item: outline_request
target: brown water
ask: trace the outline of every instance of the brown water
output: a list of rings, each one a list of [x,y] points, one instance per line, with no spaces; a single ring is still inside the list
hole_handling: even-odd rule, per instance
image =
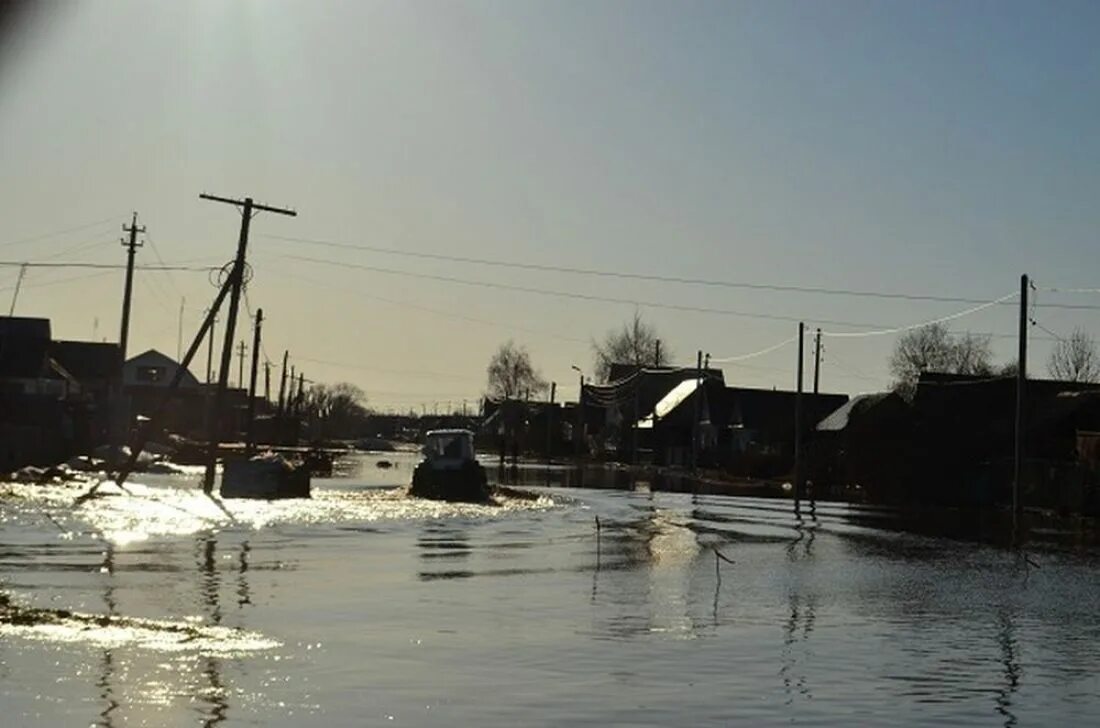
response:
[[[617,725],[1092,724],[1100,711],[1100,561],[1093,552],[1048,549],[1030,552],[1039,569],[991,546],[898,532],[885,511],[819,503],[813,519],[794,520],[788,501],[635,491],[541,488],[539,501],[509,500],[500,508],[422,502],[385,487],[408,483],[409,457],[388,455],[350,462],[351,478],[320,481],[310,502],[214,502],[195,492],[188,477],[145,477],[126,494],[101,497],[73,510],[73,488],[0,485],[0,589],[16,603],[0,626],[0,725]],[[395,470],[374,468],[378,457],[397,461]]]

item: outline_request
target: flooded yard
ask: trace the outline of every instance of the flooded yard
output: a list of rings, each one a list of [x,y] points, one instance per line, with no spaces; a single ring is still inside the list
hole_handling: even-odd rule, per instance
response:
[[[538,486],[539,500],[508,499],[499,507],[444,504],[411,499],[392,487],[409,483],[411,455],[386,456],[396,467],[375,468],[377,457],[359,456],[345,464],[347,477],[315,481],[315,498],[300,502],[211,501],[184,476],[150,476],[73,509],[77,488],[0,485],[0,697],[7,725],[419,725],[766,725],[1085,724],[1100,711],[1100,560],[1094,552],[1047,548],[1029,552],[1036,568],[1012,552],[977,544],[894,531],[875,509],[819,503],[812,517],[795,520],[788,500]]]

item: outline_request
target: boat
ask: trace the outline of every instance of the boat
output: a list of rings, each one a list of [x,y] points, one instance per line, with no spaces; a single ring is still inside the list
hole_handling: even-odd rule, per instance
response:
[[[310,498],[310,470],[303,465],[289,460],[282,456],[271,452],[248,458],[225,459],[220,493],[223,498],[255,498],[259,499]]]
[[[483,503],[489,502],[491,494],[485,470],[477,461],[474,454],[473,432],[461,429],[445,429],[426,432],[423,450],[424,458],[415,468],[409,493],[417,497],[438,500]]]

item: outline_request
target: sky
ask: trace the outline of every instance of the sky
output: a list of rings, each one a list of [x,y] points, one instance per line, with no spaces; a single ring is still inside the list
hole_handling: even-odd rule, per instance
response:
[[[973,302],[894,299],[596,276],[437,259],[422,254],[677,278],[988,301],[1017,292],[1024,272],[1034,279],[1029,367],[1041,376],[1052,344],[1078,326],[1100,339],[1100,293],[1066,291],[1099,287],[1100,183],[1100,6],[1092,2],[527,2],[150,2],[40,3],[0,26],[0,261],[125,262],[120,229],[135,210],[147,231],[137,262],[217,266],[233,258],[241,218],[232,207],[199,199],[201,191],[294,209],[298,217],[259,214],[251,224],[249,306],[264,308],[265,356],[277,362],[285,349],[310,381],[358,383],[377,408],[456,408],[485,392],[485,367],[498,345],[513,338],[566,399],[576,398],[576,366],[592,374],[592,342],[641,311],[679,363],[692,364],[699,349],[718,359],[755,353],[794,337],[799,319],[825,330],[821,389],[852,394],[885,389],[894,334],[835,337],[917,324],[973,308]],[[25,273],[15,314],[50,317],[56,338],[118,340],[122,272],[34,268]],[[137,272],[130,350],[177,354],[181,298],[185,347],[215,293],[206,272]],[[798,355],[793,344],[723,366],[730,385],[793,388]],[[1018,301],[1011,299],[949,322],[953,331],[989,333],[997,362],[1015,359]],[[6,314],[20,269],[0,264],[0,304]],[[191,370],[205,375],[205,350]]]

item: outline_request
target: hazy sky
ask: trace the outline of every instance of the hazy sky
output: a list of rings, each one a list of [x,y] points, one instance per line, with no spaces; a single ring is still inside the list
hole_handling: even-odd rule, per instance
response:
[[[731,281],[991,299],[1013,292],[1025,271],[1035,277],[1040,304],[1100,305],[1100,294],[1056,294],[1049,288],[1100,287],[1096,239],[1100,223],[1100,4],[1093,2],[517,2],[102,2],[45,5],[0,40],[0,260],[124,261],[119,227],[135,209],[150,232],[138,260],[219,264],[232,258],[240,218],[232,208],[198,199],[201,191],[294,207],[298,218],[260,215],[253,222],[251,304],[265,309],[267,353],[276,360],[286,348],[311,380],[358,382],[379,407],[477,399],[491,352],[509,337],[528,347],[542,372],[575,398],[574,364],[592,372],[591,340],[630,317],[634,306],[474,286],[349,267],[356,265],[639,302],[680,362],[692,362],[697,348],[721,357],[753,352],[793,336],[798,318],[832,331],[901,326],[967,309],[965,303],[902,301],[633,281],[491,267],[290,242],[278,236],[490,259]],[[49,316],[57,337],[117,339],[122,273],[31,270],[18,301],[16,314]],[[192,333],[214,292],[203,273],[139,273],[130,351],[154,347],[175,356],[180,297],[186,297],[185,330]],[[883,388],[893,336],[826,340],[823,388],[852,393]],[[728,382],[749,386],[793,386],[796,352],[790,346],[725,369]],[[952,328],[992,333],[998,360],[1013,358],[1016,308],[1005,304],[956,321]],[[1034,311],[1041,327],[1062,336],[1078,325],[1100,336],[1100,310],[1043,308]],[[654,308],[648,302],[786,317],[790,321]],[[1052,337],[1038,327],[1030,366],[1042,373]],[[18,269],[0,266],[0,306],[6,314]]]

